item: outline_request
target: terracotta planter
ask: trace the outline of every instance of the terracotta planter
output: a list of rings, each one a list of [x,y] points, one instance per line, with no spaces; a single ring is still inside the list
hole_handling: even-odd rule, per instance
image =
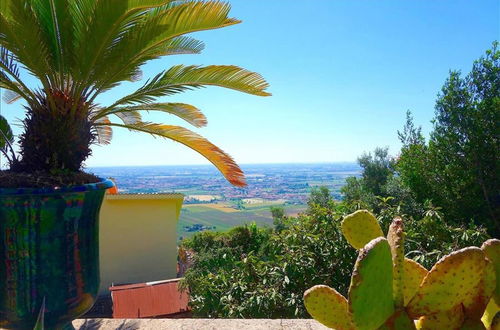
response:
[[[105,190],[113,186],[112,181],[106,180],[98,183],[79,186],[44,189],[0,189],[0,327],[18,329],[33,329],[43,301],[45,300],[45,329],[72,329],[71,321],[91,308],[95,300],[99,287],[99,213]]]

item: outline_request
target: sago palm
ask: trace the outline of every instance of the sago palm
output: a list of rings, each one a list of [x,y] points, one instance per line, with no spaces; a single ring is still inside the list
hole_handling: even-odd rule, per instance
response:
[[[239,23],[236,19],[228,17],[230,6],[226,3],[214,1],[158,0],[0,0],[0,87],[6,90],[4,100],[9,103],[21,98],[26,102],[26,116],[23,122],[24,130],[19,138],[20,160],[10,158],[12,172],[49,172],[56,170],[80,171],[83,162],[91,153],[91,144],[108,144],[112,137],[112,128],[116,127],[147,133],[179,142],[197,151],[214,164],[231,183],[238,186],[245,185],[243,173],[230,156],[201,136],[183,127],[142,121],[141,111],[157,111],[172,114],[197,127],[205,126],[207,122],[201,111],[190,104],[155,102],[157,98],[209,85],[219,86],[261,96],[269,95],[265,90],[268,85],[260,75],[235,66],[191,66],[177,65],[160,72],[146,81],[140,88],[108,105],[96,104],[96,97],[125,81],[136,81],[142,78],[140,67],[148,61],[169,55],[200,53],[204,47],[202,42],[184,35],[192,32],[220,28]],[[3,141],[0,145],[6,155],[11,139],[8,130],[0,130]],[[34,88],[26,82],[23,70],[37,78],[40,84]]]

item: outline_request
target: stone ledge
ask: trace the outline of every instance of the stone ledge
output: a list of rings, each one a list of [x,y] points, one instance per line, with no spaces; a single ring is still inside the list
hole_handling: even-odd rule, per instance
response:
[[[80,330],[113,330],[117,329],[124,330],[156,329],[187,330],[263,330],[323,330],[328,329],[316,321],[309,319],[201,319],[192,318],[188,319],[80,319],[73,322],[75,329]]]

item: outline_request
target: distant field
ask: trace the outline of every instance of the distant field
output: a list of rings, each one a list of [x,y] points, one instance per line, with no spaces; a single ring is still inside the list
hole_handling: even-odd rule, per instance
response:
[[[205,202],[207,201],[209,202],[213,200],[219,199],[222,197],[219,195],[212,195],[206,194],[202,194],[200,195],[188,195],[187,198],[190,198],[195,199],[199,201]]]
[[[239,210],[232,208],[229,204],[223,203],[212,203],[210,204],[191,204],[183,206],[177,228],[177,234],[178,238],[183,237],[189,237],[195,234],[195,232],[185,232],[184,227],[196,224],[200,224],[208,226],[215,226],[217,231],[226,231],[233,227],[247,223],[254,222],[262,226],[272,226],[272,219],[270,211],[270,205],[278,205],[275,203],[246,204],[244,210]],[[285,208],[287,215],[294,216],[305,210],[305,205],[286,205]]]

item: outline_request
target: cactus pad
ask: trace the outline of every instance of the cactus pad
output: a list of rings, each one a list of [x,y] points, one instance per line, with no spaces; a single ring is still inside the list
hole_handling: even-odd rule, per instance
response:
[[[365,245],[373,239],[384,235],[377,220],[373,214],[366,210],[359,210],[345,217],[341,225],[342,231],[344,236],[347,240],[354,248],[359,249],[363,248]]]
[[[483,243],[482,248],[487,257],[493,264],[496,274],[497,281],[496,288],[494,294],[494,298],[498,306],[500,306],[500,240],[496,239],[490,239]]]
[[[416,330],[415,324],[413,320],[409,318],[407,314],[404,310],[401,310],[397,311],[386,321],[384,325],[379,328],[378,330]]]
[[[395,217],[390,225],[389,230],[387,235],[387,239],[391,249],[393,265],[393,291],[395,307],[399,308],[404,306],[403,277],[404,279],[404,263],[405,259],[404,252],[404,243],[403,220],[399,217]]]
[[[410,301],[407,307],[408,314],[414,318],[421,316],[452,309],[457,305],[462,303],[469,295],[473,295],[472,290],[477,286],[481,279],[487,260],[482,250],[476,247],[468,247],[452,253],[444,257],[437,262],[425,277],[415,295]]]
[[[464,315],[461,304],[456,306],[456,307],[450,310],[428,315],[421,317],[416,324],[416,328],[420,330],[426,330],[449,329],[459,329],[463,323],[464,319]]]
[[[500,312],[500,306],[497,305],[493,299],[490,299],[490,300],[484,313],[481,319],[481,320],[485,326],[485,327],[489,328],[492,323],[493,319],[494,318],[496,314]]]
[[[304,303],[307,310],[312,317],[325,326],[339,330],[348,330],[355,329],[350,315],[348,312],[347,299],[335,290],[325,285],[317,285],[304,292]]]
[[[464,309],[465,313],[468,318],[475,319],[479,320],[483,314],[489,301],[492,296],[495,289],[496,283],[496,278],[495,271],[493,265],[491,261],[487,260],[487,263],[483,271],[481,280],[478,284],[473,290],[473,295],[468,296],[464,299],[463,304]]]
[[[360,250],[353,273],[349,290],[349,299],[348,304],[355,324],[359,330],[379,328],[394,313],[392,261],[390,247],[386,239],[382,237],[378,237],[369,242],[364,248]]]
[[[415,261],[407,258],[405,258],[404,267],[403,287],[404,299],[404,305],[406,306],[416,293],[420,285],[428,272],[424,267]]]

